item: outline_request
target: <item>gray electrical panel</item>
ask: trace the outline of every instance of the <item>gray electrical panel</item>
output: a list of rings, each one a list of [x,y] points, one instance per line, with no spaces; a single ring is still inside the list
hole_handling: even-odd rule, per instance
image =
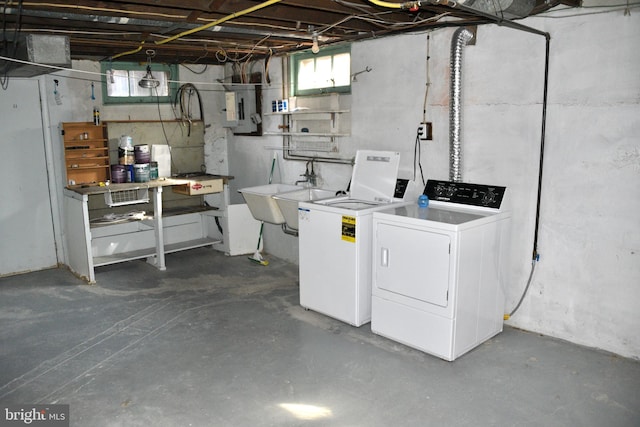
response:
[[[225,104],[224,127],[231,128],[234,134],[251,134],[258,131],[258,126],[261,122],[261,117],[257,110],[256,95],[255,85],[235,85],[225,93]]]

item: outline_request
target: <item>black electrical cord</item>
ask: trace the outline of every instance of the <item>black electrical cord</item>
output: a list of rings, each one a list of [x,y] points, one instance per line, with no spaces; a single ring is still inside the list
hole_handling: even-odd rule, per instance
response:
[[[414,182],[416,178],[416,164],[418,165],[420,172],[422,182],[425,187],[426,183],[424,176],[423,169],[421,163],[421,149],[419,128],[416,133],[415,143],[414,148],[413,174]]]
[[[207,70],[208,69],[208,65],[204,63],[204,67],[201,71],[197,71],[191,68],[184,63],[179,64],[194,74],[200,75],[204,74]]]
[[[161,115],[160,100],[159,94],[157,88],[153,88],[156,92],[156,103],[158,111],[159,119],[163,133],[166,143],[169,148],[169,152],[171,153],[172,148],[164,125],[164,121]],[[175,170],[177,169],[175,165],[173,156],[170,156],[170,159],[172,170],[176,171]]]
[[[181,121],[188,121],[189,125],[188,130],[188,137],[191,133],[191,124],[193,119],[191,111],[191,97],[194,93],[197,95],[200,114],[200,120],[204,123],[203,106],[200,94],[197,88],[192,83],[186,83],[178,88],[174,101],[174,109],[179,103],[180,109]],[[185,100],[185,95],[189,99]]]

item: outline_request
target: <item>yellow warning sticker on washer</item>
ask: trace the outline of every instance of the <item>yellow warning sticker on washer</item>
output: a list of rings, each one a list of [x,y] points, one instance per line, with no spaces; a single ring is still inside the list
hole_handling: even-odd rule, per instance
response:
[[[342,240],[350,242],[356,242],[356,218],[351,216],[342,216]]]

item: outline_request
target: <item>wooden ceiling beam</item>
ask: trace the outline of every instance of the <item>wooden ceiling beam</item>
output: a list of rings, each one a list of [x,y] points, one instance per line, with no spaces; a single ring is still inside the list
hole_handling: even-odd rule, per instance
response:
[[[165,62],[180,62],[181,52],[190,62],[205,54],[204,63],[216,63],[215,54],[210,59],[205,53],[220,50],[228,52],[251,52],[258,56],[271,47],[277,54],[309,47],[311,35],[310,26],[321,32],[327,43],[358,40],[397,33],[473,23],[483,23],[482,19],[470,13],[439,5],[424,5],[418,13],[378,7],[366,0],[285,0],[254,12],[230,20],[212,30],[201,31],[160,46],[153,44],[165,36],[176,35],[258,4],[261,0],[101,0],[97,1],[85,0],[31,0],[23,4],[21,19],[23,34],[32,31],[42,34],[72,34],[72,58],[105,58],[134,49],[143,41],[157,51],[157,60]],[[536,0],[535,15],[559,4],[579,6],[582,0]],[[19,11],[12,1],[5,5],[5,23],[9,30],[15,27]],[[427,20],[446,12],[455,19],[437,22]],[[133,54],[122,59],[138,60],[138,56]],[[144,60],[144,48],[139,55]]]

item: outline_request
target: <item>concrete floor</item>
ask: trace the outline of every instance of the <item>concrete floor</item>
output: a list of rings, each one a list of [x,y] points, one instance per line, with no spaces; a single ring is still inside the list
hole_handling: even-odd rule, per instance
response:
[[[297,266],[272,258],[267,268],[250,262],[246,257],[230,258],[206,248],[168,255],[166,273],[140,261],[97,269],[97,285],[85,285],[63,268],[0,279],[0,404],[69,403],[72,426],[286,426],[307,425],[358,426],[640,426],[640,362],[510,328],[454,362],[446,362],[372,334],[368,325],[355,328],[298,306]]]

